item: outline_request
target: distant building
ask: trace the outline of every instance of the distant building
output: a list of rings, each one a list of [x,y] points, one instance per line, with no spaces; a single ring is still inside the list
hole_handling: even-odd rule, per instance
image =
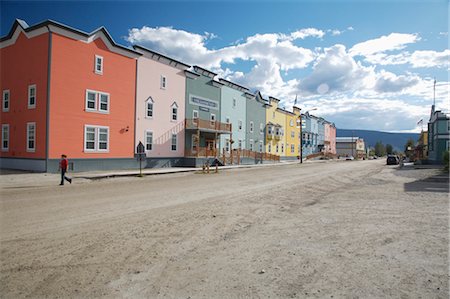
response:
[[[338,156],[343,157],[347,157],[352,156],[359,159],[363,159],[364,158],[366,154],[365,149],[365,144],[363,139],[358,137],[336,137],[336,152]]]
[[[335,124],[327,121],[325,121],[324,126],[325,135],[324,138],[324,153],[327,155],[336,155],[336,129]]]
[[[426,131],[422,131],[420,134],[417,144],[415,148],[415,159],[418,160],[423,160],[427,159],[428,155],[428,132]]]
[[[439,164],[443,162],[443,155],[445,151],[449,150],[450,124],[450,119],[449,115],[444,113],[440,111],[435,111],[435,107],[433,104],[431,111],[430,119],[428,123],[428,160],[433,163],[437,163]]]

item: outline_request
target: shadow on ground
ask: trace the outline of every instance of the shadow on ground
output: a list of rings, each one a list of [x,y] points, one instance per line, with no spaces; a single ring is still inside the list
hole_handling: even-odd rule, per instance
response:
[[[405,192],[436,192],[449,193],[449,178],[448,174],[444,173],[422,179],[409,183],[404,183],[404,188]]]

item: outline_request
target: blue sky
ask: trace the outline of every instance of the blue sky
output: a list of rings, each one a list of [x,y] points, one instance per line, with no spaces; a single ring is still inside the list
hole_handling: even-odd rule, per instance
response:
[[[436,107],[447,112],[450,107],[448,77],[450,54],[448,39],[449,5],[447,0],[411,1],[374,1],[310,1],[112,1],[44,2],[1,1],[1,36],[6,35],[17,17],[32,25],[49,18],[87,32],[104,25],[117,42],[124,45],[140,44],[190,64],[197,64],[215,71],[222,77],[261,91],[264,95],[278,97],[286,108],[291,109],[297,94],[299,106],[305,111],[314,108],[318,108],[314,113],[336,123],[338,128],[392,131],[418,131],[417,121],[428,118],[433,96],[433,82],[436,77]]]

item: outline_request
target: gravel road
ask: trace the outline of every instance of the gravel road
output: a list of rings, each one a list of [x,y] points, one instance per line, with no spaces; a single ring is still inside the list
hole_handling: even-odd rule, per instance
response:
[[[93,181],[81,180],[63,187],[34,184],[30,186],[2,188],[0,219],[0,298],[286,298],[449,298],[449,201],[448,184],[432,178],[438,170],[399,169],[386,165],[384,160],[330,162],[228,170],[215,174],[184,173],[137,178],[122,178]]]

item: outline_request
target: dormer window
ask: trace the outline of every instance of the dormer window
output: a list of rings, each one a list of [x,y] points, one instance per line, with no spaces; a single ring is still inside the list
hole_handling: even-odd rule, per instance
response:
[[[154,101],[153,100],[150,96],[145,103],[146,111],[146,118],[152,118],[153,116]]]
[[[103,74],[103,57],[98,55],[95,55],[95,73],[98,74]]]
[[[171,121],[177,121],[177,117],[178,107],[176,103],[177,102],[174,102],[171,107]]]

